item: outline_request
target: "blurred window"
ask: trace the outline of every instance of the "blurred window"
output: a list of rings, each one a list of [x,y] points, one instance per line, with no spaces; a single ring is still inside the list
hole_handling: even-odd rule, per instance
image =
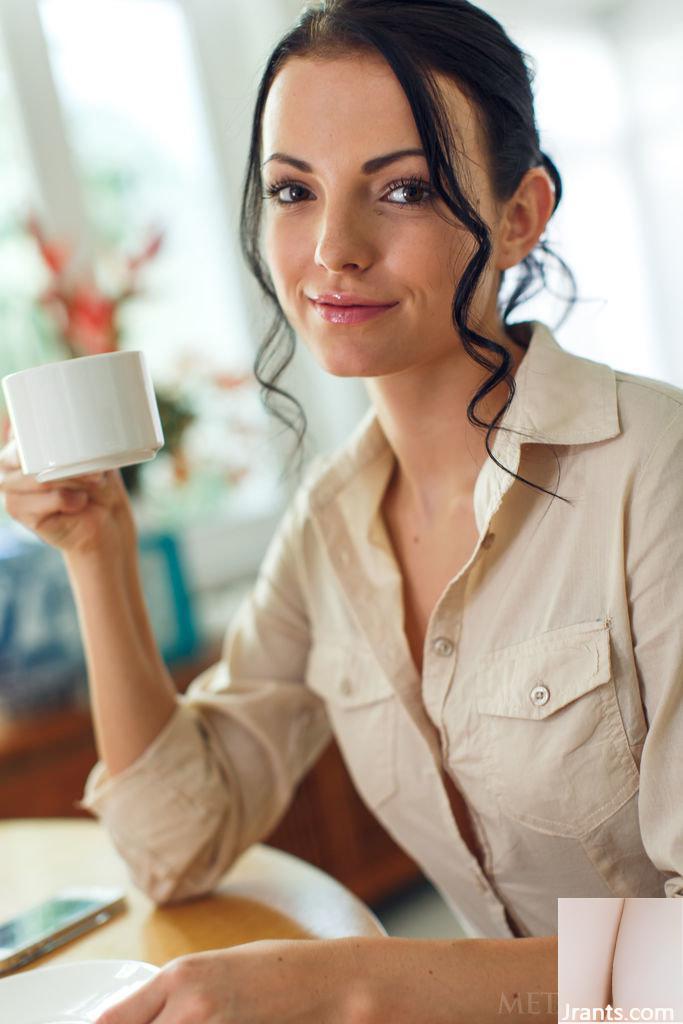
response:
[[[35,186],[9,70],[4,39],[0,31],[0,377],[28,365],[43,362],[47,356],[42,347],[40,335],[33,320],[33,297],[44,282],[44,272],[32,241],[19,226],[21,214],[35,199]],[[0,411],[2,407],[2,395],[0,391]]]
[[[176,0],[40,0],[40,10],[57,90],[64,110],[87,205],[88,216],[101,241],[132,251],[152,223],[168,230],[167,244],[145,273],[146,301],[130,304],[125,330],[130,341],[143,343],[155,373],[167,373],[170,353],[188,348],[216,359],[226,368],[251,360],[243,307],[236,292],[236,274],[226,229],[224,208],[182,12]]]
[[[619,369],[652,377],[666,377],[671,372],[657,332],[656,299],[645,237],[638,184],[628,149],[631,115],[620,77],[616,53],[598,24],[587,23],[575,26],[563,25],[552,29],[542,26],[525,26],[521,45],[534,59],[537,70],[534,92],[542,148],[552,156],[563,178],[563,200],[546,230],[553,249],[567,262],[576,276],[580,299],[565,324],[557,331],[560,344],[581,355],[609,363]],[[554,326],[565,304],[546,293],[533,304],[534,314]],[[568,287],[552,271],[551,286],[563,298]]]
[[[159,393],[179,407],[165,422],[167,443],[181,421],[184,407],[195,412],[176,457],[169,457],[168,448],[141,470],[142,500],[139,507],[150,525],[188,527],[206,519],[272,516],[281,499],[277,477],[277,460],[255,384],[250,378],[253,355],[246,305],[240,295],[237,262],[240,258],[229,220],[237,197],[227,197],[219,177],[183,10],[176,0],[26,0],[37,5],[36,32],[42,33],[86,218],[97,286],[105,294],[114,294],[125,279],[126,259],[139,254],[155,229],[164,231],[160,250],[139,272],[138,293],[123,304],[119,317],[121,347],[144,350]],[[25,255],[21,287],[35,298],[47,280],[29,240],[23,238],[19,218],[35,207],[26,185],[30,175],[16,138],[3,139],[0,145],[13,148],[0,190],[5,235],[13,234],[12,247],[3,244],[0,290],[6,303],[16,290],[14,279],[3,271],[19,248]],[[23,303],[24,328],[9,354],[3,351],[2,372],[63,356],[25,340],[24,334],[35,338],[37,327],[47,328],[34,303]],[[11,87],[6,73],[1,81],[3,105],[11,106]]]
[[[527,55],[536,74],[533,87],[542,147],[553,157],[563,178],[563,199],[547,230],[548,241],[576,274],[580,301],[556,334],[566,349],[630,372],[683,385],[683,357],[675,341],[682,329],[678,285],[683,268],[679,241],[683,224],[678,169],[683,152],[683,122],[678,114],[683,102],[683,11],[668,0],[541,0],[481,0],[481,6],[495,17]],[[565,308],[566,280],[555,275],[555,260],[549,260],[549,285],[558,298],[546,291],[513,313],[513,320],[535,317],[555,326]]]

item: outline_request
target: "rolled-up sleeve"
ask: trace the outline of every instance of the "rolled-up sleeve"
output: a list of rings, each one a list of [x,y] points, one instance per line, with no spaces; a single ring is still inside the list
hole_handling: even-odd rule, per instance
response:
[[[642,752],[639,803],[640,826],[645,850],[656,867],[667,874],[663,896],[683,897],[683,406],[677,406],[651,450],[634,485],[627,531],[627,582],[634,655],[648,728]]]
[[[111,777],[100,761],[90,773],[81,804],[99,816],[128,867],[133,882],[159,904],[209,891],[242,851],[270,833],[286,809],[299,782],[332,737],[324,704],[304,683],[310,643],[310,626],[302,539],[307,528],[307,485],[305,481],[287,510],[266,553],[255,584],[225,632],[221,660],[194,679],[169,721],[140,757],[125,770]]]

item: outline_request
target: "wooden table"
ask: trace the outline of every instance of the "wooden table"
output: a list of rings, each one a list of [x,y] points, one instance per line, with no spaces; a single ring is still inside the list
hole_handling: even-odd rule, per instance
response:
[[[160,966],[179,955],[269,938],[328,938],[387,934],[369,908],[334,879],[300,859],[265,845],[255,845],[243,854],[211,895],[160,908],[131,885],[124,865],[99,822],[79,819],[25,819],[0,822],[0,920],[6,919],[51,896],[59,887],[96,885],[121,886],[127,893],[127,909],[104,925],[34,962],[31,967],[53,962],[108,958],[141,960]]]

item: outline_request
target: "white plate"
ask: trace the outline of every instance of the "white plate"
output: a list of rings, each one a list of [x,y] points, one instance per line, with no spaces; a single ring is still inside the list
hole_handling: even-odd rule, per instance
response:
[[[138,961],[122,960],[98,960],[70,963],[39,968],[9,977],[0,980],[0,1021],[16,1024],[91,1024],[104,1011],[139,988],[158,972],[159,968]]]

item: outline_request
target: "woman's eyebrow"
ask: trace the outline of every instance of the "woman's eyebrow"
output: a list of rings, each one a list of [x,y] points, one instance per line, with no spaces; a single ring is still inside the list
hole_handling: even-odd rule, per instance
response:
[[[406,156],[425,156],[425,150],[415,148],[411,149],[404,149],[370,159],[362,165],[361,170],[363,174],[369,175]],[[280,162],[289,164],[302,171],[310,173],[314,170],[309,163],[283,153],[275,152],[268,157],[261,166],[263,167],[271,161],[276,160]]]

